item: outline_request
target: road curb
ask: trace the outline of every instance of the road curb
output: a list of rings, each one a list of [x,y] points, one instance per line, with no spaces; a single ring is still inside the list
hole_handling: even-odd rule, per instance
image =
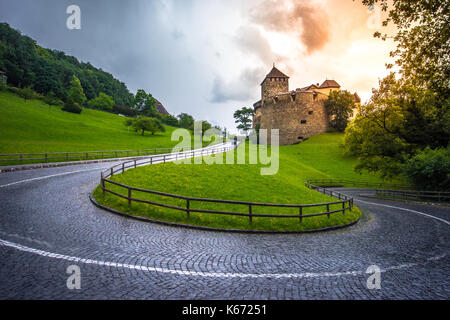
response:
[[[338,226],[334,226],[318,229],[313,230],[295,231],[276,231],[254,230],[225,229],[216,228],[199,226],[183,224],[172,222],[161,221],[133,215],[99,204],[90,192],[89,197],[90,200],[96,207],[124,217],[133,219],[149,223],[154,223],[174,227],[192,229],[213,232],[233,233],[252,234],[304,234],[317,233],[337,230],[349,227],[354,225],[360,221],[361,217],[354,221],[345,225]]]

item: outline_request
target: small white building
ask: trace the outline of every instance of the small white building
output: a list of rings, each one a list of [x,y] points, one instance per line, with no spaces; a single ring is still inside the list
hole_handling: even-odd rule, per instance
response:
[[[7,76],[5,72],[1,70],[0,71],[0,78],[5,86],[7,83]]]

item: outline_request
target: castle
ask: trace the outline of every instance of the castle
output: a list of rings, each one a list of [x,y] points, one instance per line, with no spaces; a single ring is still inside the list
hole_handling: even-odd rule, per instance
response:
[[[329,120],[324,103],[331,91],[336,90],[340,90],[340,85],[334,80],[325,80],[321,85],[317,84],[313,84],[309,86],[291,91],[289,91],[289,77],[276,68],[274,64],[273,69],[266,76],[261,85],[261,99],[254,104],[253,128],[268,129],[268,143],[270,143],[270,129],[279,129],[280,145],[288,145],[303,141],[305,139],[317,134],[324,133],[329,129]],[[355,103],[360,103],[360,99],[356,92],[354,93]]]

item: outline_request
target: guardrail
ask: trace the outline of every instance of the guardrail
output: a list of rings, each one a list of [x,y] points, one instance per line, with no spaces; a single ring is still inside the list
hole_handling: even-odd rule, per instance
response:
[[[130,150],[98,151],[73,152],[39,153],[28,153],[6,154],[0,154],[0,162],[17,162],[21,163],[29,161],[41,161],[46,163],[51,160],[54,161],[86,160],[104,159],[111,158],[139,157],[151,155],[167,153],[172,151],[183,150],[183,148],[150,148],[152,149]],[[4,157],[10,157],[5,159]]]
[[[389,199],[402,200],[429,201],[446,202],[450,202],[450,192],[430,191],[417,191],[395,190],[383,190],[378,189],[374,190],[376,195]]]
[[[413,187],[409,185],[389,184],[385,183],[365,182],[360,182],[342,179],[314,179],[309,181],[306,183],[313,184],[323,187],[342,187],[352,185],[350,186],[360,187],[371,188],[384,187],[395,188],[410,189]]]
[[[326,215],[329,219],[332,214],[340,213],[344,215],[346,211],[351,211],[353,207],[353,198],[338,192],[309,184],[307,186],[323,193],[339,199],[338,201],[314,204],[281,204],[226,200],[200,198],[184,196],[146,189],[138,188],[113,181],[108,178],[118,173],[122,173],[128,169],[156,163],[164,163],[171,160],[180,160],[185,158],[225,152],[235,148],[236,147],[226,147],[197,150],[153,156],[141,162],[135,161],[124,162],[109,169],[101,172],[101,187],[104,196],[108,193],[121,198],[127,200],[129,208],[135,202],[172,209],[185,212],[187,218],[189,219],[191,213],[214,214],[222,215],[241,216],[248,217],[250,225],[254,218],[292,218],[299,219],[300,224],[306,218]],[[193,208],[192,203],[210,203],[225,204],[248,207],[248,213],[233,211],[209,210]],[[165,198],[183,200],[184,206],[168,204],[167,202],[159,202],[133,197],[135,192],[157,195]],[[259,214],[254,212],[255,207],[290,208],[296,208],[297,214]],[[125,194],[108,189],[108,184],[121,188],[125,191]],[[305,214],[305,208],[317,208],[319,212]],[[332,211],[331,206],[339,206]]]

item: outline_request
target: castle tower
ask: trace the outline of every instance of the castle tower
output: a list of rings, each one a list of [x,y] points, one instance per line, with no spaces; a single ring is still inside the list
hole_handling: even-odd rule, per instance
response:
[[[265,78],[261,84],[261,101],[264,105],[264,100],[269,97],[272,96],[283,93],[287,93],[289,90],[289,77],[284,74],[280,71],[274,65],[272,70],[267,74]]]

